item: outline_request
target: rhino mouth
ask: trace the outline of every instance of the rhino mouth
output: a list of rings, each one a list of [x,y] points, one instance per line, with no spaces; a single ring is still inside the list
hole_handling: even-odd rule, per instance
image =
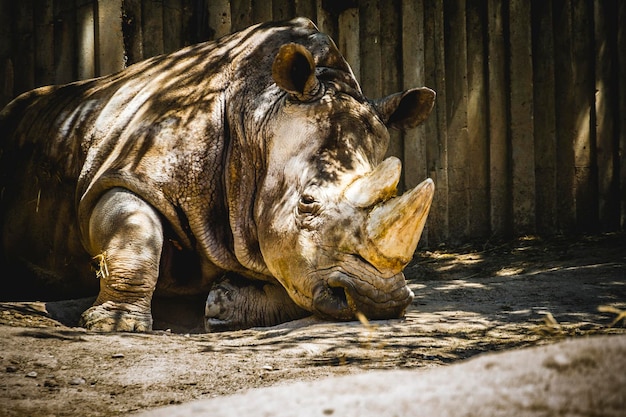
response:
[[[340,271],[334,271],[314,288],[313,295],[313,308],[316,314],[326,319],[347,321],[355,319],[357,312],[361,313],[369,319],[388,319],[399,318],[403,316],[407,307],[413,300],[413,294],[406,284],[404,275],[400,273],[388,278],[357,276]]]

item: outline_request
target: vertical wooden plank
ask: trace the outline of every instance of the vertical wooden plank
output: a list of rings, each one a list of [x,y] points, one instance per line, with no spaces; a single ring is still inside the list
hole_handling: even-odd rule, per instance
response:
[[[338,28],[337,15],[334,15],[330,10],[326,10],[328,6],[332,7],[333,3],[328,2],[323,0],[316,0],[316,10],[317,17],[316,22],[318,27],[320,31],[328,35],[334,40],[338,39]]]
[[[533,55],[534,135],[536,184],[535,188],[537,201],[536,212],[537,230],[544,234],[554,234],[556,230],[557,204],[556,197],[557,193],[556,152],[555,107],[554,40],[552,28],[552,3],[544,0],[533,0],[532,4],[533,32]]]
[[[454,242],[464,241],[469,235],[469,227],[468,154],[468,127],[467,123],[468,111],[467,54],[466,17],[466,5],[464,0],[449,0],[444,2],[445,20],[445,38],[446,98],[448,153],[448,184],[449,212],[449,225],[450,239]]]
[[[268,0],[253,0],[252,2],[253,22],[264,22],[271,21],[273,16],[272,15],[272,1]]]
[[[142,0],[142,20],[143,46],[144,58],[146,58],[161,54],[164,52],[163,34],[163,0]]]
[[[573,59],[571,41],[572,32],[571,17],[571,6],[569,0],[555,0],[553,4],[555,61],[555,97],[557,148],[557,225],[560,232],[567,232],[575,229],[576,212],[575,207],[575,199],[574,140],[576,128],[576,107],[573,100],[574,80],[572,64]]]
[[[13,35],[11,28],[12,17],[14,16],[14,2],[2,1],[0,4],[0,110],[14,98],[13,87],[14,82],[12,53]]]
[[[186,44],[193,44],[206,41],[212,38],[209,30],[208,19],[207,0],[184,0],[184,22],[186,37]]]
[[[54,5],[54,47],[55,69],[55,84],[62,84],[77,80],[76,65],[76,10],[74,6],[74,0],[55,0]]]
[[[619,171],[620,226],[620,231],[626,231],[626,80],[626,2],[619,2],[618,11],[617,48],[617,58],[619,65],[618,73],[619,115],[619,131],[618,144],[619,150],[618,159]]]
[[[594,75],[594,41],[593,20],[594,12],[592,0],[572,0],[572,61],[574,81],[573,99],[576,107],[575,112],[575,129],[573,138],[575,174],[575,203],[577,231],[590,232],[596,231],[598,226],[597,183],[597,172],[595,166],[594,95],[595,84]]]
[[[291,0],[272,0],[272,11],[274,20],[286,20],[295,17],[295,3]]]
[[[53,4],[53,0],[40,0],[36,2],[35,13],[35,84],[38,86],[54,84],[54,37]]]
[[[317,16],[316,7],[316,0],[295,0],[295,14],[298,16],[306,17],[314,21],[316,20],[316,14]]]
[[[167,53],[175,51],[184,46],[182,18],[183,20],[182,0],[169,0],[164,3],[163,14],[163,34],[164,52]]]
[[[402,88],[407,89],[426,85],[425,77],[424,24],[424,8],[423,3],[410,0],[403,0],[401,6],[401,17],[402,73]],[[425,128],[421,125],[404,133],[403,137],[404,171],[405,188],[413,188],[427,177],[427,162],[426,145],[424,132]]]
[[[33,0],[25,0],[16,3],[16,14],[14,23],[15,31],[15,46],[13,55],[14,69],[14,94],[18,95],[35,87],[35,62],[34,39],[34,18],[33,14],[34,8]]]
[[[426,85],[425,74],[424,6],[422,2],[402,0],[400,13],[401,19],[402,71],[402,88],[407,89]],[[427,125],[423,124],[415,128],[403,133],[403,144],[404,184],[406,189],[415,187],[428,176],[428,159],[426,144]],[[420,240],[420,247],[429,247],[430,224],[426,224]],[[437,117],[433,114],[430,119]]]
[[[361,72],[361,84],[364,94],[368,97],[375,98],[380,97],[382,92],[381,83],[381,53],[380,30],[380,13],[379,0],[365,0],[360,2],[359,21],[366,24],[360,24],[359,29],[361,44],[360,57],[362,71]]]
[[[535,232],[535,186],[533,116],[531,35],[530,4],[524,0],[513,0],[509,2],[510,48],[510,120],[511,142],[512,192],[513,221],[514,233],[518,235]]]
[[[125,65],[125,59],[122,26],[122,0],[100,0],[97,5],[98,9],[97,16],[97,52],[98,74],[103,75],[110,74],[122,70]]]
[[[95,77],[97,73],[96,66],[96,30],[95,13],[96,11],[94,2],[82,0],[76,7],[77,25],[77,74],[79,79],[86,79]]]
[[[182,22],[183,46],[186,46],[195,43],[199,42],[199,30],[195,11],[197,6],[197,0],[182,0]]]
[[[253,24],[252,0],[231,0],[231,27],[232,31],[237,31],[245,28]]]
[[[124,46],[127,59],[127,65],[131,65],[144,59],[143,46],[142,13],[142,0],[123,0],[123,24]]]
[[[595,53],[595,104],[596,126],[596,141],[598,176],[598,204],[600,228],[603,232],[619,230],[620,218],[619,183],[619,135],[618,131],[619,87],[619,81],[617,77],[617,42],[618,6],[616,1],[594,1]],[[621,80],[626,83],[626,78]]]
[[[402,87],[401,81],[402,57],[401,41],[402,37],[402,25],[398,24],[401,20],[401,0],[389,0],[380,3],[380,64],[380,81],[381,85],[380,96],[385,96],[399,91]],[[390,140],[387,152],[387,156],[395,156],[404,161],[403,138],[401,132],[394,130],[389,130]],[[404,179],[400,184],[401,192],[404,185]],[[383,64],[384,64],[385,71],[382,70]],[[405,168],[403,175],[407,172]]]
[[[447,113],[446,107],[447,97],[445,78],[445,55],[444,16],[443,3],[438,1],[424,3],[424,75],[426,80],[425,84],[435,90],[437,94],[435,106],[431,115],[424,123],[424,132],[426,143],[428,174],[433,180],[435,184],[435,193],[427,223],[428,231],[428,244],[433,245],[449,241],[449,203]]]
[[[489,108],[488,113],[489,133],[489,176],[490,192],[489,196],[491,233],[496,236],[509,236],[512,232],[509,178],[509,161],[508,122],[506,61],[504,36],[505,20],[505,13],[502,2],[498,0],[488,0],[487,8],[488,32],[488,54],[489,58],[488,73],[488,98]]]
[[[339,29],[338,38],[338,48],[351,67],[356,79],[360,82],[360,56],[359,27],[359,12],[357,8],[349,8],[340,14],[338,18],[338,25]]]
[[[487,55],[485,50],[486,40],[484,34],[486,30],[486,6],[483,0],[468,0],[466,8],[467,18],[467,38],[468,118],[468,153],[469,165],[468,169],[469,189],[469,233],[472,238],[483,238],[489,236],[489,201],[488,197],[489,185],[488,181],[489,175],[488,165],[489,161],[488,147],[487,94],[487,88],[488,82],[486,78]]]
[[[212,39],[216,39],[231,32],[231,17],[230,4],[229,0],[212,0],[208,2],[208,16],[209,26],[213,34]]]

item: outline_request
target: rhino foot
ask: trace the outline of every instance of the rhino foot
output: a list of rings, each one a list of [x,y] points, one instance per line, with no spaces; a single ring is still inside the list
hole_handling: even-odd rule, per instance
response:
[[[205,308],[205,331],[212,332],[246,329],[246,328],[270,326],[305,317],[311,313],[297,306],[289,297],[286,291],[280,286],[262,282],[258,283],[250,281],[238,277],[225,279],[214,285],[208,295]]]
[[[89,330],[107,332],[117,331],[134,332],[146,332],[152,330],[152,317],[150,313],[143,313],[138,311],[126,310],[122,309],[119,304],[114,304],[109,302],[90,307],[81,316],[79,324]]]

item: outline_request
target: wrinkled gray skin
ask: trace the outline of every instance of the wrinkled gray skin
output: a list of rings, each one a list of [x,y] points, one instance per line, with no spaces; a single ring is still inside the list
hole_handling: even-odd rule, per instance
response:
[[[66,85],[38,88],[17,98],[0,113],[1,154],[0,161],[2,256],[2,278],[11,281],[4,298],[70,298],[99,292],[94,305],[82,314],[81,324],[92,331],[149,331],[152,327],[151,305],[153,297],[206,297],[206,330],[232,329],[275,324],[314,313],[329,319],[350,320],[359,312],[370,318],[400,317],[413,298],[401,272],[413,253],[432,199],[432,181],[401,197],[393,198],[400,173],[400,162],[393,158],[383,161],[389,139],[387,127],[412,128],[425,119],[432,108],[435,93],[425,88],[409,90],[373,102],[364,97],[349,67],[330,39],[305,18],[259,25],[220,39],[143,61],[113,75]]]

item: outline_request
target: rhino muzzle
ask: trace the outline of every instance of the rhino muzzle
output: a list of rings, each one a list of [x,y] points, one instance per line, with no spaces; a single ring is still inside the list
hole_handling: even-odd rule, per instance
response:
[[[337,320],[350,320],[355,318],[357,312],[361,313],[369,319],[389,319],[402,317],[407,307],[413,301],[413,294],[406,284],[404,277],[402,273],[390,278],[384,278],[372,276],[365,277],[361,276],[357,277],[340,271],[335,271],[329,275],[326,281],[316,286],[313,292],[313,306],[316,313],[322,317]],[[382,290],[376,284],[376,280],[385,280],[384,286],[389,287],[389,280],[394,281],[394,288]]]

